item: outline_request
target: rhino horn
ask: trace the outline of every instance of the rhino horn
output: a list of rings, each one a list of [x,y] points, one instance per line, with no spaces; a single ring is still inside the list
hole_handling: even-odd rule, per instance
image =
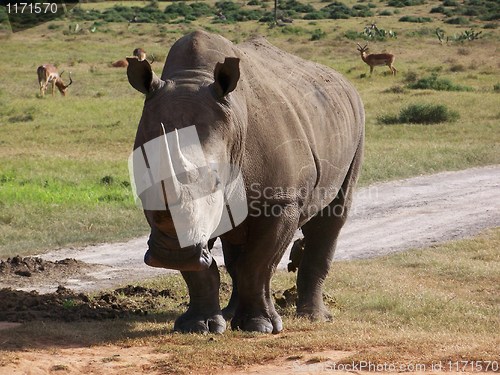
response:
[[[186,173],[187,175],[191,175],[197,171],[197,166],[189,160],[184,156],[181,150],[180,143],[179,134],[176,128],[175,131],[175,140],[174,157],[178,160],[179,160],[182,171],[182,173]]]
[[[170,152],[166,134],[165,129],[163,123],[161,123],[162,129],[163,129],[167,160],[167,164],[166,166],[171,177],[164,180],[166,191],[167,197],[172,195],[172,193],[174,198],[175,197],[174,201],[176,201],[180,198],[181,192],[181,186],[178,180],[173,166],[172,157]]]

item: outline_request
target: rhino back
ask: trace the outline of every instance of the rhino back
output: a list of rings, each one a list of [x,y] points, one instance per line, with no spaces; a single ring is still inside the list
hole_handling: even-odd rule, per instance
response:
[[[226,57],[239,57],[241,76],[236,89],[230,96],[229,102],[235,115],[246,126],[246,136],[244,140],[243,171],[246,183],[266,187],[288,187],[307,190],[310,197],[314,195],[312,191],[320,189],[328,195],[325,200],[335,197],[342,183],[363,135],[364,115],[362,102],[354,87],[334,70],[289,54],[271,45],[263,38],[255,39],[241,45],[235,45],[223,37],[202,31],[196,31],[178,40],[171,48],[162,75],[162,79],[207,84],[213,83],[213,71],[217,62],[223,62]],[[320,205],[325,202],[310,201],[302,202]],[[296,200],[295,196],[284,199]]]
[[[289,54],[271,45],[264,39],[257,39],[240,46],[242,75],[240,86],[245,95],[248,111],[248,133],[246,145],[250,167],[254,172],[250,180],[261,179],[260,183],[266,186],[273,183],[297,187],[318,188],[330,190],[330,195],[335,196],[345,176],[363,135],[364,123],[364,113],[362,101],[353,86],[334,70]]]

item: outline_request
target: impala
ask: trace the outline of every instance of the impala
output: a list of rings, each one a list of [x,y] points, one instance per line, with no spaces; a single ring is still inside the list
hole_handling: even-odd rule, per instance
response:
[[[367,54],[368,48],[366,44],[363,48],[358,42],[358,50],[361,54],[361,58],[366,64],[370,66],[370,75],[371,75],[375,66],[387,65],[391,71],[392,75],[396,75],[397,69],[393,65],[395,59],[394,55],[388,53],[374,54]]]
[[[62,95],[65,96],[67,88],[72,84],[71,71],[69,74],[69,79],[70,81],[68,85],[65,85],[61,77],[64,71],[59,74],[56,67],[51,64],[45,64],[37,67],[37,72],[40,89],[40,95],[43,97],[47,89],[48,84],[51,83],[52,85],[52,96],[54,96],[55,89],[56,85]]]
[[[141,48],[135,48],[133,52],[133,56],[137,57],[139,61],[147,60],[146,59],[146,52]],[[115,62],[110,65],[113,67],[128,67],[128,62],[126,59],[122,59]],[[154,56],[153,56],[150,62],[151,65],[154,61]]]

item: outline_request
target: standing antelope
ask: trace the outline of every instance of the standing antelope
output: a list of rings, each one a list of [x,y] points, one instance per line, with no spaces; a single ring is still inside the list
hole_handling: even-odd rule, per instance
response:
[[[142,61],[146,59],[146,52],[141,48],[135,48],[133,52],[133,56],[134,56],[138,57],[139,61]]]
[[[391,71],[392,75],[396,75],[397,69],[393,65],[395,59],[394,55],[386,53],[378,54],[367,54],[368,49],[367,44],[363,47],[357,42],[358,50],[361,54],[361,58],[366,64],[370,66],[370,75],[371,75],[375,66],[387,65]]]
[[[146,60],[147,56],[145,51],[141,48],[137,48],[133,50],[133,56],[137,57],[139,61],[141,61]],[[122,59],[115,62],[110,65],[113,67],[128,67],[128,63],[126,59]],[[153,55],[150,63],[151,65],[154,61],[154,57]]]
[[[48,84],[51,83],[52,85],[52,97],[54,94],[56,85],[62,95],[65,96],[67,88],[72,84],[71,71],[69,74],[69,79],[70,81],[68,85],[65,85],[61,78],[63,71],[59,74],[56,67],[51,64],[45,64],[37,67],[37,72],[40,89],[40,95],[43,97],[47,89]]]

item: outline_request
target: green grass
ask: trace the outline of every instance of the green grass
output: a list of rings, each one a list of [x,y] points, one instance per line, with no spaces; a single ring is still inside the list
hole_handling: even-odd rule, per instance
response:
[[[368,8],[375,13],[389,10],[391,14],[376,20],[379,29],[394,31],[399,37],[368,42],[372,53],[387,51],[396,54],[395,65],[399,72],[397,77],[390,77],[386,68],[377,66],[372,76],[368,78],[369,67],[361,61],[355,43],[363,41],[364,29],[372,20],[367,18],[302,20],[296,16],[292,26],[271,28],[265,23],[254,21],[213,24],[211,16],[201,17],[188,24],[153,24],[58,20],[14,34],[0,33],[3,53],[10,58],[0,60],[0,71],[9,77],[0,81],[0,257],[44,251],[56,247],[122,240],[147,233],[146,223],[124,183],[128,179],[127,162],[142,109],[143,97],[129,86],[124,69],[109,68],[109,64],[131,54],[134,48],[141,47],[155,56],[154,71],[160,75],[169,47],[184,34],[197,28],[203,28],[223,35],[235,42],[241,42],[256,34],[263,35],[280,48],[302,57],[331,67],[343,74],[356,86],[364,101],[366,112],[366,150],[360,185],[447,170],[500,163],[498,93],[494,85],[500,81],[499,66],[494,51],[500,40],[499,29],[484,29],[479,40],[441,45],[434,32],[438,26],[448,35],[459,35],[464,32],[462,26],[446,24],[430,9],[442,4],[439,0],[397,8],[378,2]],[[444,123],[432,127],[382,126],[376,121],[379,117],[394,113],[416,102],[424,104],[440,103],[461,116],[454,124]],[[69,88],[67,97],[37,97],[36,66],[52,62],[73,75],[74,84]],[[474,91],[452,91],[444,93],[436,90],[390,90],[391,86],[405,86],[404,76],[411,71],[417,81],[434,73],[460,87],[470,87]],[[82,9],[104,11],[116,5],[145,6],[143,2],[110,2],[81,4]],[[421,24],[403,24],[397,20],[406,15],[433,18],[432,26]],[[319,11],[328,3],[301,1]],[[104,176],[113,176],[114,184],[106,185],[99,183]],[[479,27],[487,23],[474,16],[465,15]],[[350,10],[358,4],[355,0],[347,0],[344,5]],[[260,9],[260,4],[242,9]],[[74,34],[75,27],[77,22],[80,30]]]
[[[294,317],[294,305],[277,309],[283,318],[285,330],[279,335],[267,335],[229,331],[222,335],[172,334],[175,317],[187,308],[186,286],[179,275],[169,275],[144,283],[146,287],[174,291],[173,298],[158,298],[157,306],[144,307],[149,311],[149,315],[101,322],[32,322],[8,331],[0,331],[0,340],[6,343],[0,354],[0,363],[19,361],[20,351],[35,349],[58,353],[59,349],[90,346],[97,352],[110,345],[163,354],[150,363],[163,373],[182,374],[195,372],[202,374],[246,369],[250,366],[275,364],[279,366],[282,359],[329,350],[346,351],[352,353],[342,359],[343,363],[366,361],[381,364],[385,363],[424,364],[461,360],[487,361],[498,360],[499,337],[497,332],[500,321],[500,253],[500,232],[497,228],[475,238],[369,260],[334,262],[325,286],[325,300],[334,317],[333,322],[314,323]],[[279,272],[272,281],[272,290],[277,296],[295,284],[295,274]],[[222,299],[224,303],[229,299],[228,274],[222,272]],[[194,353],[204,354],[192,361]],[[62,357],[58,363],[65,364]]]

